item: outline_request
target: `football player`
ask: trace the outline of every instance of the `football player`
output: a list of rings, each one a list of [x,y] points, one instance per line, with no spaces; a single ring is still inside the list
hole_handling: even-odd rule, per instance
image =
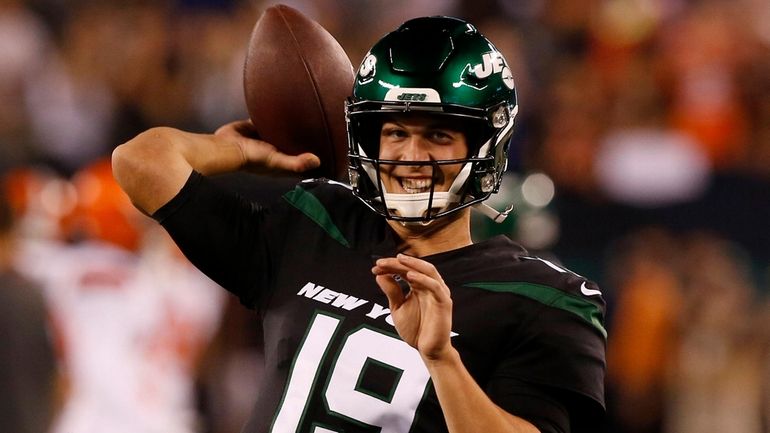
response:
[[[161,222],[194,264],[264,317],[265,373],[256,406],[244,432],[552,432],[596,431],[603,408],[606,333],[603,326],[604,302],[595,284],[551,262],[530,255],[503,235],[477,244],[471,241],[470,214],[472,208],[499,219],[505,216],[482,204],[500,185],[517,106],[513,77],[501,53],[473,25],[453,17],[425,17],[408,21],[373,45],[361,64],[346,108],[349,136],[349,185],[325,180],[304,181],[273,203],[255,204],[215,187],[209,175],[253,168],[301,172],[319,165],[316,155],[285,156],[267,143],[240,135],[247,122],[227,124],[212,135],[194,134],[168,128],[150,129],[115,150],[113,160],[116,177],[138,207]]]
[[[25,239],[13,256],[17,271],[39,283],[53,323],[61,365],[62,383],[66,384],[63,405],[48,433],[142,432],[189,433],[198,432],[194,391],[197,364],[219,323],[224,296],[209,279],[183,259],[165,234],[146,230],[148,221],[134,209],[113,178],[109,159],[99,159],[80,169],[73,178],[73,201],[70,211],[61,215],[61,237],[69,240],[42,237]],[[30,191],[31,200],[42,201],[41,193]],[[26,431],[21,428],[2,431]]]

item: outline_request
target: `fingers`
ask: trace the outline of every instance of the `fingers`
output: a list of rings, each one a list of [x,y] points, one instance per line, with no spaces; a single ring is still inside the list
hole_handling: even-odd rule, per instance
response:
[[[303,172],[320,166],[320,159],[315,154],[309,153],[303,153],[299,155],[288,155],[278,150],[272,145],[261,140],[251,139],[240,136],[237,141],[243,152],[247,167],[256,170],[265,170],[269,172],[287,171],[290,172]]]
[[[375,276],[375,281],[388,299],[390,311],[394,311],[403,304],[405,297],[404,292],[399,284],[395,280],[392,275],[383,274]]]
[[[276,150],[272,150],[272,152],[268,153],[265,159],[265,167],[270,169],[281,170],[296,172],[303,172],[320,166],[320,159],[315,154],[309,153],[305,153],[294,156],[286,154]]]
[[[434,265],[424,260],[418,258],[403,254],[398,254],[397,259],[401,264],[405,266],[413,269],[419,272],[437,280],[443,283],[443,280]]]
[[[396,258],[381,258],[376,261],[375,266],[372,271],[375,275],[388,274],[397,274],[402,276],[405,276],[408,271],[412,269],[402,263]]]
[[[383,273],[397,274],[406,278],[410,271],[425,275],[442,283],[443,280],[434,265],[421,259],[403,254],[398,254],[396,258],[386,258],[378,259],[375,266],[372,271],[376,274],[385,274]]]
[[[400,254],[395,258],[384,258],[378,260],[372,270],[373,274],[380,276],[384,276],[397,275],[406,280],[413,290],[426,290],[431,292],[441,300],[447,300],[450,296],[450,292],[434,265],[426,261],[413,257],[402,254]]]

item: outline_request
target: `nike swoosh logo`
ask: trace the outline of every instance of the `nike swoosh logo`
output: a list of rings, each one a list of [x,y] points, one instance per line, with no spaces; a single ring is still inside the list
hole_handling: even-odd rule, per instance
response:
[[[585,280],[581,285],[580,289],[581,293],[587,296],[601,295],[601,291],[587,288]]]

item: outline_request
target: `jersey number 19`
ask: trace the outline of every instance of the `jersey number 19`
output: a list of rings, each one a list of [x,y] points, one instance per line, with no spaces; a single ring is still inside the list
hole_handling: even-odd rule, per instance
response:
[[[417,351],[401,340],[369,327],[361,326],[343,336],[330,371],[325,378],[321,377],[320,365],[329,354],[337,330],[342,319],[323,313],[317,313],[305,335],[294,361],[280,405],[271,427],[271,433],[296,433],[303,420],[310,397],[320,391],[330,413],[357,424],[380,427],[381,433],[407,433],[412,425],[418,405],[425,394],[430,377]],[[393,383],[385,392],[373,392],[364,386],[363,379],[366,372],[374,366],[392,371]],[[312,433],[332,433],[336,431],[315,422]]]

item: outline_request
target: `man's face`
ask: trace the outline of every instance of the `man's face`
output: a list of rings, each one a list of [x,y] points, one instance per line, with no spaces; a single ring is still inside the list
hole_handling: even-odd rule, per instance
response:
[[[380,159],[402,161],[431,161],[461,159],[467,157],[468,147],[465,134],[447,120],[437,116],[412,114],[391,116],[383,123],[380,134]],[[432,165],[401,165],[381,164],[380,173],[387,193],[412,194],[430,191],[431,184],[435,182],[435,192],[446,192],[462,168],[462,164],[438,165],[435,171]]]

